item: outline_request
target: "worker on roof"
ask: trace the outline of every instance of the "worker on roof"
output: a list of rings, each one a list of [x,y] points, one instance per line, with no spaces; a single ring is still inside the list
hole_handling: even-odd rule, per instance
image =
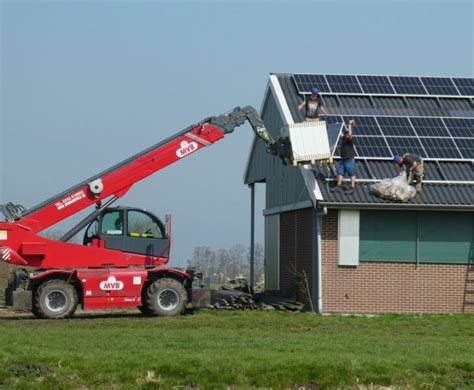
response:
[[[424,164],[422,159],[420,155],[413,153],[406,153],[401,156],[397,154],[393,159],[394,162],[398,163],[399,167],[399,171],[405,170],[406,172],[408,184],[412,183],[413,177],[416,181],[415,187],[417,192],[421,192],[422,188],[422,180],[424,173]]]
[[[351,184],[350,188],[346,190],[346,194],[351,194],[354,192],[356,185],[356,170],[355,153],[353,141],[353,128],[355,124],[355,119],[349,119],[348,127],[344,126],[343,131],[340,138],[341,143],[340,145],[341,155],[341,159],[338,166],[337,173],[337,185],[331,191],[340,191],[344,177],[347,172],[350,178]]]
[[[311,89],[311,94],[309,97],[305,97],[298,107],[298,110],[302,110],[305,109],[305,121],[319,121],[320,112],[321,113],[326,116],[330,114],[325,110],[320,94],[320,90],[315,87]]]

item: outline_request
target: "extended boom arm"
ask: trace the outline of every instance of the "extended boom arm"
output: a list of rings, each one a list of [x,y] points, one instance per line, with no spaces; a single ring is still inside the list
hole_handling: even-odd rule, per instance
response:
[[[248,106],[243,108],[237,107],[227,114],[207,118],[197,124],[193,125],[163,141],[96,175],[30,209],[25,209],[11,204],[0,207],[9,221],[16,221],[26,229],[36,233],[94,204],[100,209],[103,201],[120,198],[125,195],[134,184],[155,172],[206,146],[213,144],[248,120],[256,135],[265,142],[269,153],[279,156],[284,160],[286,156],[278,141],[273,139],[266,129],[261,118],[253,107]]]

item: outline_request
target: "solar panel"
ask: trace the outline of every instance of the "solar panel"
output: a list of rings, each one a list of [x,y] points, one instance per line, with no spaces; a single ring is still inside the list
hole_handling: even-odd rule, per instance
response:
[[[459,96],[474,96],[474,78],[466,78],[430,77],[403,76],[361,75],[333,75],[311,74],[293,74],[293,78],[299,94],[310,94],[312,88],[317,87],[324,93],[372,94],[373,95],[381,94],[390,95],[398,94],[407,95],[414,95]]]
[[[453,78],[452,80],[457,87],[461,95],[472,96],[474,96],[474,79],[466,78]]]
[[[344,116],[331,115],[327,117],[327,124],[342,123],[348,124],[349,119],[354,118],[356,123],[354,130],[354,143],[357,157],[372,159],[381,158],[391,158],[394,154],[415,153],[429,159],[451,159],[458,160],[474,158],[474,136],[466,137],[465,134],[472,134],[472,127],[474,119],[462,118],[408,117]],[[455,135],[460,135],[452,137],[446,126],[450,125]],[[337,158],[340,154],[340,144],[334,155]]]
[[[474,119],[464,118],[443,118],[443,120],[450,133],[454,137],[474,137]]]
[[[390,157],[396,154],[402,155],[405,153],[415,153],[424,157],[423,148],[418,138],[410,138],[390,137],[386,137],[386,140],[391,150],[392,154],[384,157]]]
[[[323,92],[330,92],[329,87],[323,75],[305,74],[294,74],[293,77],[294,80],[299,93],[302,94],[311,94],[311,89],[315,87],[319,88]]]
[[[365,93],[374,94],[394,94],[395,92],[387,76],[357,76],[359,82],[362,88]]]
[[[341,116],[335,115],[328,115],[330,116],[326,116],[325,120],[327,124],[342,123],[342,121]]]
[[[461,96],[474,97],[474,78],[466,78],[364,75],[344,75],[294,74],[293,79],[299,93],[310,94],[313,87],[319,88],[324,95],[323,99],[335,113],[343,113],[346,115],[330,115],[325,118],[330,134],[341,129],[335,123],[348,123],[350,118],[355,118],[354,140],[357,156],[370,159],[391,158],[393,154],[412,152],[422,155],[425,159],[442,160],[474,160],[474,120],[469,99],[455,99]],[[379,99],[390,99],[376,95],[392,95],[391,105],[395,104],[392,100],[398,99],[402,102],[394,106],[392,116],[382,115],[375,102]],[[406,98],[399,95],[423,95],[424,109],[412,109],[406,105]],[[445,99],[453,109],[444,107],[441,111],[436,96],[452,96],[451,100]],[[446,117],[442,115],[457,115],[458,117]],[[412,98],[414,106],[419,100]],[[344,107],[350,107],[350,111],[345,111]],[[334,155],[339,155],[339,147]],[[348,117],[347,112],[353,113]]]
[[[450,135],[441,119],[439,118],[409,118],[418,136],[423,137],[450,137]]]
[[[355,123],[354,132],[355,135],[367,135],[382,136],[381,131],[374,117],[364,116],[359,116],[354,118],[346,116],[342,117],[347,126],[350,119],[355,119]]]
[[[421,81],[418,77],[410,77],[392,76],[388,76],[395,90],[399,94],[410,94],[427,95],[426,91]]]
[[[356,76],[348,75],[327,75],[326,78],[332,92],[339,93],[363,93],[362,89],[361,89]]]
[[[472,138],[453,138],[454,143],[455,143],[464,159],[474,159],[474,139]]]
[[[338,141],[337,138],[339,135],[340,126],[335,125],[338,124],[342,125],[343,121],[341,116],[335,115],[330,115],[325,117],[325,120],[327,124],[328,136],[329,141],[330,145],[335,145],[336,147],[333,152],[333,156],[339,156],[340,154],[340,145],[338,145]]]
[[[460,96],[452,80],[448,78],[434,77],[420,77],[425,87],[429,94],[438,95],[453,95]]]
[[[388,148],[386,143],[383,137],[369,136],[359,136],[358,138],[354,137],[354,144],[358,157],[378,157],[382,156],[387,157],[391,155],[390,149]]]
[[[377,117],[377,120],[384,135],[390,136],[417,137],[410,123],[407,118],[403,117]]]
[[[432,158],[439,158],[458,159],[462,157],[456,147],[453,140],[449,138],[420,138],[421,143],[424,148],[426,153],[425,157]]]

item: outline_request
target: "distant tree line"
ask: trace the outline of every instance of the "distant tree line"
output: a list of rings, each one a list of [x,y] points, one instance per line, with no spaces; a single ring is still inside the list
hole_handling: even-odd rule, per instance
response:
[[[250,282],[250,248],[240,244],[237,244],[228,249],[221,248],[216,250],[207,246],[201,246],[195,247],[192,258],[188,260],[188,266],[195,267],[199,269],[203,274],[203,276],[208,276],[212,278],[212,283],[224,284],[230,279],[234,279],[240,277],[245,277]],[[254,248],[255,280],[256,283],[263,283],[264,271],[264,252],[262,244],[256,243]]]

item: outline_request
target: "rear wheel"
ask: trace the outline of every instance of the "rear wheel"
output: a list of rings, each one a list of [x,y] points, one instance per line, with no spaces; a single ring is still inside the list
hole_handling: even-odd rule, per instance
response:
[[[172,316],[182,313],[185,309],[188,302],[188,297],[187,292],[182,283],[174,279],[166,278],[161,278],[150,284],[145,293],[145,297],[141,311],[145,314],[149,315],[166,316]]]
[[[34,297],[33,312],[38,318],[59,319],[70,317],[74,314],[78,303],[78,296],[76,291],[71,284],[63,280],[53,279],[41,284],[37,289]]]

